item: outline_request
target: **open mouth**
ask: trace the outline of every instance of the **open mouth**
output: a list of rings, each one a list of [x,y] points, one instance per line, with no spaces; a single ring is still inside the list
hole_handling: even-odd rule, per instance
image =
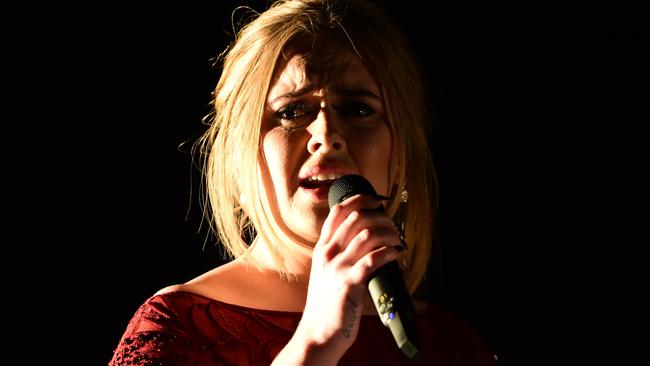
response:
[[[302,179],[300,183],[302,187],[310,189],[321,188],[325,187],[329,188],[337,178],[341,177],[341,174],[331,172],[329,173],[321,173],[313,174],[303,179]]]
[[[300,187],[309,195],[314,199],[318,201],[327,200],[330,187],[331,187],[334,182],[341,175],[337,174],[317,174],[319,175],[314,175],[301,180],[300,183]]]
[[[323,180],[315,179],[308,178],[301,181],[300,186],[309,189],[326,188],[330,189],[329,188],[333,183],[335,179],[327,179]]]

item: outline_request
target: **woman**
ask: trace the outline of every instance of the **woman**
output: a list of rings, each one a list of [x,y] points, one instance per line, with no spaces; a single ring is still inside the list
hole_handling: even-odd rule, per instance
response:
[[[285,365],[408,364],[412,362],[396,346],[391,334],[382,324],[365,284],[375,270],[397,259],[409,291],[413,293],[425,275],[430,253],[432,220],[435,198],[435,180],[427,146],[423,96],[417,71],[403,38],[376,6],[362,1],[291,0],[276,2],[239,32],[233,45],[224,53],[222,75],[214,94],[214,111],[209,128],[197,146],[203,155],[208,210],[216,232],[233,260],[188,282],[160,290],[142,305],[127,327],[110,365],[187,364]],[[437,306],[416,302],[418,331],[422,341],[423,364],[491,364],[492,357],[472,330]],[[349,174],[361,175],[369,181],[379,195],[355,195],[329,209],[327,194],[334,179]],[[385,212],[375,209],[384,204]],[[408,194],[419,199],[408,200]]]

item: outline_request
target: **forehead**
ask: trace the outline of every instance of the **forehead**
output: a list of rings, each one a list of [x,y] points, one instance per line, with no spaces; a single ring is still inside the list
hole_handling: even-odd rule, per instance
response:
[[[309,85],[315,88],[323,88],[329,86],[356,88],[365,88],[379,96],[379,88],[370,72],[354,51],[331,42],[327,42],[319,45],[307,44],[301,42],[290,45],[286,48],[277,61],[270,92],[286,92]]]

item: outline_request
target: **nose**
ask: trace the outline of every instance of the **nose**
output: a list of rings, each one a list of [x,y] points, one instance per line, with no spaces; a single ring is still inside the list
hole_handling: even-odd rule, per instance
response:
[[[307,130],[311,135],[307,148],[310,154],[345,151],[346,147],[342,122],[334,111],[328,106],[323,106],[319,111],[314,121],[308,126]]]

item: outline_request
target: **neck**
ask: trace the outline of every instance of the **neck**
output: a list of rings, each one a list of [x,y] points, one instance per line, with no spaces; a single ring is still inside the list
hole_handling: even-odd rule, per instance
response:
[[[271,277],[276,277],[279,281],[280,288],[284,289],[285,299],[291,302],[299,303],[298,309],[303,309],[307,294],[311,268],[311,251],[308,251],[296,244],[296,247],[290,255],[291,258],[296,260],[298,270],[287,273],[286,277],[279,275],[278,265],[271,255],[268,245],[259,237],[255,239],[245,258],[253,260],[262,273],[265,273]],[[370,315],[378,315],[368,292],[363,298],[363,314]]]
[[[284,251],[288,251],[287,256],[292,262],[290,266],[291,268],[280,271],[280,267],[276,259],[272,256],[270,247],[261,236],[257,236],[253,242],[248,252],[245,256],[245,259],[255,264],[255,266],[265,271],[273,271],[286,274],[288,282],[301,282],[308,283],[311,267],[312,251],[303,247],[296,243]]]

